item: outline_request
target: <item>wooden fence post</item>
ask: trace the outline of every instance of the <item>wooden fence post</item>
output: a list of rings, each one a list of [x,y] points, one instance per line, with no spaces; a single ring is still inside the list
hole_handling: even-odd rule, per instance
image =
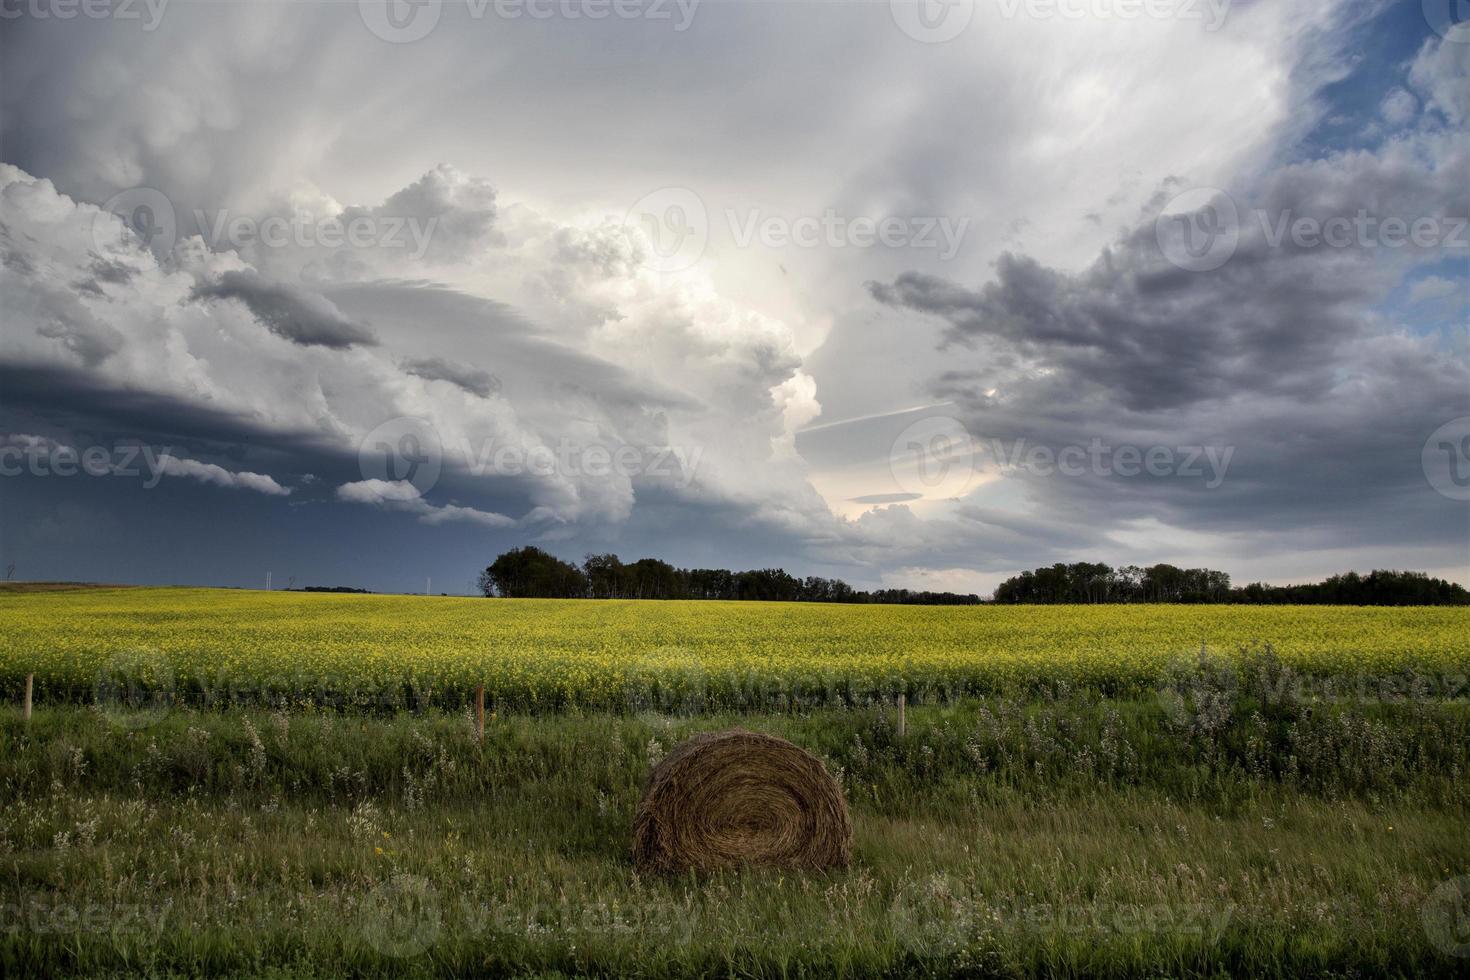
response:
[[[898,717],[897,732],[899,737],[904,737],[906,730],[906,694],[900,693],[898,696]]]
[[[25,681],[23,703],[23,719],[26,723],[30,722],[32,712],[33,694],[33,673],[27,673]]]
[[[485,705],[484,701],[485,689],[483,682],[478,685],[476,693],[476,714],[477,738],[482,744],[484,737],[485,715]]]

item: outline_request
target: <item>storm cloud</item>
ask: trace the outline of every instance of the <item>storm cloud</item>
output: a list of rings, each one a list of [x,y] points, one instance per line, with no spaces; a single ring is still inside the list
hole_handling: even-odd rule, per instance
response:
[[[404,44],[377,37],[353,5],[173,5],[151,31],[121,22],[16,17],[0,36],[0,292],[5,312],[0,428],[78,444],[134,440],[177,447],[190,464],[148,492],[125,482],[16,480],[6,486],[7,547],[53,576],[235,581],[236,566],[303,567],[371,586],[467,581],[495,550],[534,541],[574,560],[590,550],[657,555],[683,564],[770,565],[878,584],[985,590],[1015,570],[1056,560],[1181,561],[1275,581],[1394,564],[1470,579],[1470,524],[1463,506],[1430,486],[1421,456],[1430,432],[1469,413],[1470,266],[1453,228],[1467,213],[1467,45],[1444,42],[1414,3],[1287,0],[1236,5],[1214,26],[1171,17],[1065,22],[974,4],[972,24],[942,45],[908,35],[885,4],[702,4],[681,32],[654,21],[483,21],[450,3],[429,36]],[[968,229],[954,250],[861,239],[849,230],[885,223]],[[184,574],[138,545],[177,526],[204,543]],[[124,531],[85,550],[45,538],[63,515]],[[145,191],[170,233],[143,241],[118,212]],[[1407,242],[1389,246],[1361,217],[1407,221]],[[812,243],[788,233],[830,217],[835,231]],[[1295,234],[1348,224],[1342,245]],[[285,238],[233,237],[232,228],[290,228]],[[605,470],[581,462],[619,453],[639,465]]]
[[[223,272],[217,281],[200,284],[191,294],[194,299],[238,300],[244,304],[259,322],[276,335],[300,345],[343,349],[359,345],[373,346],[378,342],[368,327],[348,320],[329,300],[297,287],[267,280],[254,271],[231,271]]]

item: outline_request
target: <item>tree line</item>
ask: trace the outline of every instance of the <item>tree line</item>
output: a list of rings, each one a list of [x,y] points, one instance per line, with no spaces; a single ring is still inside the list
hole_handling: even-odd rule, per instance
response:
[[[1132,565],[1114,569],[1103,563],[1079,562],[1026,571],[999,584],[994,597],[996,603],[1203,603],[1388,605],[1470,605],[1470,592],[1461,586],[1420,572],[1376,570],[1365,576],[1353,571],[1333,576],[1320,583],[1280,586],[1258,583],[1232,588],[1228,573],[1204,568],[1184,569],[1166,564],[1143,567]]]
[[[945,605],[972,605],[982,602],[978,595],[892,589],[861,591],[839,579],[810,576],[800,579],[779,568],[738,571],[702,568],[682,569],[652,557],[626,563],[613,554],[589,554],[580,567],[529,545],[502,554],[478,576],[477,587],[486,596],[517,598],[676,599],[743,600]]]
[[[739,571],[703,568],[679,568],[653,557],[625,563],[615,554],[589,554],[580,566],[528,545],[502,554],[478,576],[478,589],[486,596],[519,598],[678,599],[793,601],[890,604],[973,605],[983,601],[976,595],[901,589],[858,590],[840,579],[814,576],[799,578],[779,568]],[[1458,585],[1420,572],[1376,570],[1365,576],[1353,571],[1311,584],[1276,586],[1259,583],[1233,588],[1228,573],[1205,568],[1181,568],[1167,564],[1113,568],[1103,563],[1078,562],[1028,570],[999,584],[992,601],[1007,604],[1111,603],[1318,604],[1371,605],[1470,605],[1470,592]]]

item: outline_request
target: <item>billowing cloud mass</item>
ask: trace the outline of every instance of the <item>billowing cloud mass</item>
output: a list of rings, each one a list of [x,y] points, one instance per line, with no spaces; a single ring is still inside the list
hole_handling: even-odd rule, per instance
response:
[[[500,380],[488,371],[453,363],[443,358],[406,359],[401,366],[407,373],[428,380],[445,381],[481,398],[489,398],[501,389]]]
[[[555,283],[560,336],[506,305],[452,286],[361,275],[375,262],[391,268],[398,257],[381,248],[355,249],[352,278],[307,284],[280,278],[282,255],[262,263],[276,275],[245,266],[238,253],[215,251],[199,235],[184,240],[161,259],[148,250],[116,216],[58,193],[49,182],[9,167],[0,188],[7,205],[7,286],[25,300],[17,309],[12,361],[53,375],[54,384],[109,396],[144,388],[162,400],[149,422],[167,435],[171,415],[223,411],[260,440],[279,440],[350,458],[370,451],[400,419],[421,420],[441,468],[514,497],[531,524],[560,528],[579,521],[627,521],[639,486],[708,499],[772,500],[754,463],[773,458],[815,406],[784,326],[720,298],[701,278],[667,283],[639,265],[636,232],[602,222],[587,230],[539,222],[524,238],[518,261],[537,272],[536,296]],[[426,524],[463,519],[501,527],[508,519],[482,519],[475,508],[414,506]],[[95,290],[67,287],[100,262],[129,271]],[[818,513],[821,500],[802,485],[793,460],[787,488]],[[593,247],[623,252],[612,264],[588,258]],[[604,467],[602,455],[625,461]],[[567,304],[589,308],[574,317]]]
[[[1468,46],[1442,39],[1412,4],[1286,1],[1229,5],[1219,24],[1181,16],[1056,21],[975,4],[973,24],[942,45],[906,34],[885,5],[700,4],[685,31],[651,20],[507,22],[448,5],[428,38],[397,44],[374,35],[353,5],[171,5],[156,30],[107,21],[13,20],[0,38],[0,291],[4,312],[2,429],[75,446],[171,445],[166,486],[247,513],[209,574],[227,577],[230,554],[263,541],[325,577],[367,576],[391,537],[395,566],[466,579],[500,548],[536,542],[570,558],[605,549],[693,564],[774,565],[882,584],[983,591],[1019,568],[1071,559],[1205,563],[1243,577],[1285,580],[1371,566],[1415,566],[1470,581],[1470,516],[1432,481],[1424,448],[1432,432],[1470,414]],[[129,508],[130,524],[170,519],[149,497],[125,505],[121,482],[52,484],[27,476],[11,483],[7,511],[54,523],[56,507]],[[95,576],[32,535],[15,538],[55,575]],[[131,548],[117,545],[113,575],[125,580]]]
[[[1414,458],[1431,432],[1470,409],[1470,367],[1451,337],[1396,328],[1380,305],[1420,267],[1470,260],[1470,142],[1445,118],[1431,116],[1372,151],[1344,150],[1304,163],[1289,163],[1234,191],[1228,206],[1238,214],[1238,239],[1219,268],[1193,268],[1172,251],[1164,205],[1188,187],[1166,186],[1141,223],[1109,246],[1089,268],[1075,273],[1047,266],[1030,255],[1002,254],[991,281],[975,289],[919,272],[869,286],[877,301],[938,318],[955,365],[930,384],[933,396],[951,400],[973,435],[1010,446],[1022,439],[1043,447],[1087,446],[1093,439],[1146,446],[1232,448],[1233,477],[1209,494],[1187,480],[1122,481],[1091,474],[1075,480],[1030,480],[1032,492],[1058,506],[1109,519],[1152,519],[1171,526],[1239,534],[1269,530],[1281,541],[1312,548],[1351,525],[1355,542],[1428,543],[1441,539],[1453,512],[1422,492],[1424,473],[1393,461]],[[1408,301],[1466,291],[1463,280],[1448,292],[1431,276],[1412,286]],[[1430,44],[1418,55],[1415,76],[1436,73],[1445,48]],[[1390,525],[1374,517],[1390,506],[1398,515]],[[1289,228],[1322,229],[1300,237]]]
[[[278,336],[304,346],[320,346],[339,349],[360,345],[374,345],[378,342],[366,327],[349,321],[326,298],[283,283],[268,281],[252,270],[227,270],[217,280],[197,285],[190,296],[195,299],[232,299],[241,301],[265,327]]]

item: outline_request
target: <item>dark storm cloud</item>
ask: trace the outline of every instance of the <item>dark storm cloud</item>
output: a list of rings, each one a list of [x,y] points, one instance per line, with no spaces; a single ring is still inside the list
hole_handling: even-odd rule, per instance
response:
[[[124,347],[125,341],[121,333],[97,318],[78,303],[62,301],[50,321],[37,327],[36,332],[39,336],[58,341],[89,367],[94,367]]]
[[[493,363],[504,376],[503,390],[511,396],[524,392],[584,391],[621,420],[656,409],[697,409],[698,403],[672,388],[637,376],[631,369],[552,338],[547,330],[506,304],[433,283],[418,281],[382,281],[334,286],[328,292],[337,309],[363,316],[370,314],[389,349],[412,349],[424,356],[414,359],[420,365],[432,362],[463,365],[466,371],[475,363]],[[432,332],[423,331],[425,321],[435,324]]]
[[[171,466],[196,467],[195,458],[219,460],[227,470],[266,470],[282,483],[294,486],[293,505],[318,509],[329,503],[333,488],[364,479],[359,448],[341,445],[320,432],[257,426],[235,413],[213,411],[169,396],[108,386],[89,373],[78,370],[24,369],[0,364],[0,388],[6,395],[0,410],[0,433],[51,433],[59,442],[80,447],[142,444],[178,460]],[[465,472],[458,457],[450,454],[434,489],[434,497],[456,505],[470,503],[477,507],[450,506],[437,520],[476,515],[488,507],[521,513],[528,509],[526,481],[509,476],[490,485]],[[168,513],[154,513],[150,519],[160,537],[168,535]],[[78,488],[75,480],[60,486],[52,482],[53,491],[70,494]],[[200,471],[167,474],[184,475],[210,482],[211,473]],[[14,491],[18,485],[11,480],[6,490]]]
[[[72,283],[75,289],[99,297],[106,297],[105,284],[125,285],[133,279],[137,271],[126,264],[94,255],[89,277]]]
[[[191,294],[193,299],[210,299],[237,300],[245,304],[255,318],[274,334],[299,345],[343,349],[355,346],[374,346],[379,342],[368,328],[347,318],[326,298],[295,286],[268,280],[253,271],[228,271],[215,282],[198,285]]]
[[[1252,4],[1217,38],[1155,22],[1125,32],[1073,26],[1042,36],[1024,22],[978,24],[949,46],[914,45],[869,10],[783,5],[780,13],[723,3],[654,59],[628,58],[630,34],[456,30],[447,17],[431,40],[386,51],[348,4],[243,12],[219,5],[183,5],[155,32],[24,18],[1,39],[6,158],[92,205],[136,184],[156,188],[175,202],[182,245],[200,213],[258,218],[290,205],[352,218],[418,220],[407,248],[259,248],[182,267],[140,260],[136,282],[113,282],[89,266],[90,234],[60,234],[55,203],[34,186],[11,194],[46,245],[2,256],[19,274],[12,296],[35,301],[6,361],[87,364],[91,370],[23,388],[24,403],[118,428],[136,426],[269,460],[232,467],[274,473],[293,486],[290,534],[218,520],[220,494],[199,488],[200,518],[183,533],[216,568],[273,566],[268,547],[375,580],[432,563],[469,571],[542,529],[570,559],[597,548],[707,565],[785,565],[879,584],[883,568],[1012,569],[1083,556],[1125,561],[1118,522],[1143,518],[1234,533],[1256,553],[1295,563],[1293,548],[1432,536],[1455,506],[1425,491],[1417,463],[1424,422],[1464,375],[1378,322],[1395,263],[1264,253],[1250,237],[1227,269],[1201,277],[1158,262],[1145,225],[1082,275],[1076,268],[1167,173],[1229,174],[1281,154],[1336,65],[1308,64],[1301,40],[1317,25],[1335,38],[1366,3]],[[878,478],[834,484],[830,499],[873,507],[859,518],[834,519],[801,481],[819,467],[770,456],[781,426],[770,392],[801,364],[782,342],[761,343],[754,309],[798,328],[798,352],[835,323],[825,368],[803,358],[814,391],[793,402],[790,422],[862,418],[948,397],[976,435],[1061,445],[1101,435],[1115,442],[1237,444],[1228,479],[1213,491],[1183,479],[995,478],[963,505],[928,506],[896,492],[888,455],[910,417],[890,417],[795,438],[808,463],[865,464]],[[999,233],[943,267],[916,253],[886,249],[736,250],[717,233],[706,255],[715,292],[644,283],[621,237],[582,227],[663,185],[692,186],[717,217],[731,207],[969,217]],[[441,424],[447,456],[431,500],[498,514],[556,513],[495,538],[487,527],[436,528],[335,499],[333,487],[361,481],[356,443],[383,418],[423,414]],[[614,486],[607,481],[484,477],[466,471],[464,450],[567,436],[658,445],[675,440],[712,449],[693,490]],[[1409,158],[1384,167],[1368,158],[1363,185],[1338,180],[1337,201],[1380,208],[1395,180],[1416,194],[1436,168]],[[1424,69],[1422,112],[1463,119],[1463,72]],[[127,338],[121,347],[32,276],[62,250],[70,296]],[[707,110],[709,78],[736,79],[735,116],[763,121],[754,131]],[[258,270],[248,289],[216,283],[189,303],[187,279],[242,264]],[[947,366],[912,337],[925,309],[948,333]],[[642,97],[634,108],[586,95],[632,70]],[[866,72],[786,71],[794,37],[808,66],[864,63]],[[180,532],[175,507],[157,507],[148,528],[158,540]],[[979,279],[995,252],[1010,247],[993,297]],[[1175,544],[1172,526],[1136,546],[1151,561]],[[858,294],[865,279],[888,282],[881,316]],[[791,269],[778,288],[751,272]],[[441,167],[390,194],[439,158],[464,168]],[[1294,189],[1299,206],[1339,206]],[[320,491],[286,477],[310,467]],[[505,384],[483,401],[489,370]],[[296,346],[268,338],[245,311]],[[157,497],[196,489],[172,480]],[[60,551],[37,536],[33,556]]]
[[[501,381],[488,371],[451,363],[443,358],[406,359],[400,366],[408,373],[427,380],[445,381],[456,386],[469,393],[487,398],[501,390]]]
[[[94,279],[99,283],[124,284],[131,281],[136,274],[136,270],[126,264],[94,255],[91,270]]]
[[[0,414],[0,427],[8,431],[29,431],[44,427],[78,435],[71,441],[96,441],[131,440],[180,448],[192,455],[220,455],[236,459],[253,452],[266,452],[295,462],[294,469],[304,471],[325,465],[324,455],[333,452],[319,433],[259,426],[238,413],[216,410],[166,394],[115,385],[87,370],[0,364],[0,388],[4,393],[4,404]]]
[[[1170,264],[1148,219],[1078,273],[1051,268],[1030,257],[1007,254],[997,262],[994,280],[976,289],[914,272],[868,288],[878,302],[931,315],[946,323],[943,344],[956,363],[930,383],[931,394],[953,400],[971,433],[997,462],[1018,448],[1104,445],[1232,450],[1230,466],[1217,486],[1175,475],[1129,477],[1091,470],[1068,476],[1019,467],[1026,491],[1061,521],[1155,521],[1192,530],[1231,533],[1285,532],[1293,544],[1329,547],[1345,542],[1434,543],[1464,532],[1456,505],[1428,488],[1419,463],[1423,442],[1439,425],[1470,413],[1470,368],[1449,342],[1399,331],[1378,310],[1417,262],[1467,255],[1463,240],[1453,237],[1467,209],[1470,152],[1449,134],[1434,131],[1410,144],[1283,168],[1268,177],[1240,208],[1240,241],[1230,260],[1212,271],[1189,271]],[[1435,217],[1446,239],[1426,247],[1388,248],[1370,236],[1340,248],[1271,239],[1278,222],[1353,216],[1365,210],[1377,219]]]
[[[35,271],[34,266],[24,254],[7,250],[0,258],[0,264],[9,269],[21,275],[33,275]]]
[[[1246,195],[1237,193],[1239,242],[1227,263],[1212,272],[1177,267],[1162,254],[1152,219],[1134,229],[1081,274],[1063,273],[1026,256],[1005,253],[997,262],[995,279],[976,291],[928,274],[906,273],[887,284],[869,283],[870,293],[880,302],[938,316],[947,322],[945,344],[974,347],[986,340],[1001,341],[1000,349],[1033,359],[1091,389],[1105,389],[1120,407],[1140,412],[1165,411],[1246,393],[1303,400],[1324,396],[1339,380],[1338,371],[1350,345],[1378,329],[1368,311],[1402,280],[1407,265],[1417,260],[1470,255],[1465,225],[1470,209],[1470,150],[1450,132],[1434,132],[1373,153],[1357,152],[1281,168]],[[1383,221],[1433,222],[1427,244],[1386,245]],[[1348,229],[1344,247],[1288,232],[1297,222]],[[1160,193],[1152,208],[1163,208],[1166,195]]]

